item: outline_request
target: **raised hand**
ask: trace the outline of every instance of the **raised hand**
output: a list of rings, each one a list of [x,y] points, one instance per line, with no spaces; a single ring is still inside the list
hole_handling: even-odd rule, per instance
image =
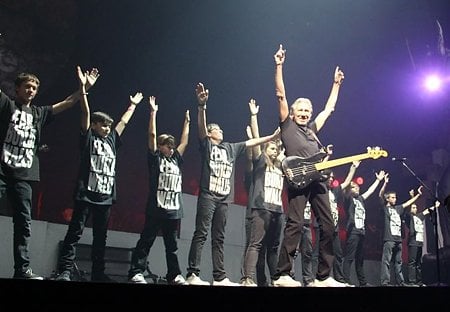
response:
[[[254,99],[250,99],[249,103],[248,103],[251,115],[257,115],[259,111],[259,106],[257,105],[255,100]]]
[[[336,66],[336,67],[334,75],[334,82],[337,84],[341,85],[344,79],[344,75],[343,71],[338,67],[340,66]]]
[[[334,146],[333,144],[328,144],[326,147],[326,152],[328,156],[331,156],[333,154],[333,150]]]
[[[279,48],[275,55],[274,54],[274,58],[276,65],[280,65],[284,63],[285,59],[285,55],[286,51],[285,48],[284,50],[282,44],[280,44]]]
[[[150,109],[155,112],[159,111],[158,110],[158,105],[156,103],[156,97],[154,96],[150,96],[149,99]]]
[[[131,104],[132,104],[136,105],[140,103],[143,98],[143,96],[141,92],[138,92],[133,96],[130,95],[130,100]]]
[[[80,85],[81,86],[85,86],[87,81],[87,76],[88,72],[86,71],[85,73],[82,71],[80,66],[77,66],[77,73]]]
[[[202,83],[198,83],[196,87],[196,91],[198,102],[200,106],[204,106],[208,100],[209,94],[209,90],[204,88],[204,86]]]
[[[87,77],[86,85],[86,89],[88,89],[93,86],[96,82],[99,76],[99,72],[97,68],[92,68],[90,72],[88,70],[86,73],[86,79]]]
[[[420,187],[419,185],[418,191],[417,189],[418,194],[422,195],[423,188],[422,184]]]
[[[380,170],[377,174],[376,172],[376,179],[380,181],[384,179],[386,179],[386,175],[387,175],[384,170]]]
[[[281,130],[280,127],[277,127],[273,133],[272,136],[274,139],[279,138],[281,134]]]

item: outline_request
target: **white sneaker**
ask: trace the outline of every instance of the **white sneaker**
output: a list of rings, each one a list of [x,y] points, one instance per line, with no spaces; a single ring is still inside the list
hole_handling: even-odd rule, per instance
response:
[[[174,280],[173,280],[168,284],[175,285],[188,285],[188,284],[184,278],[181,274],[180,274],[176,276]]]
[[[348,283],[344,283],[345,285],[345,287],[357,287],[355,285]]]
[[[315,279],[313,286],[314,287],[350,287],[343,283],[339,282],[334,279],[335,278],[329,277],[328,278],[322,281]]]
[[[252,278],[248,277],[243,279],[242,279],[240,284],[241,286],[252,287],[257,287],[258,285],[256,284]]]
[[[210,283],[206,281],[201,280],[196,274],[192,273],[188,278],[187,276],[186,283],[189,285],[196,285],[205,286],[210,285]]]
[[[132,283],[143,284],[147,284],[147,281],[145,279],[143,274],[142,273],[138,273],[136,274],[131,278],[128,280]]]
[[[277,280],[273,280],[272,284],[273,284],[274,287],[300,287],[302,286],[301,282],[297,281],[293,279],[288,275],[281,275]]]
[[[227,278],[222,279],[224,280],[218,281],[213,280],[213,286],[241,286],[241,284],[232,282]]]

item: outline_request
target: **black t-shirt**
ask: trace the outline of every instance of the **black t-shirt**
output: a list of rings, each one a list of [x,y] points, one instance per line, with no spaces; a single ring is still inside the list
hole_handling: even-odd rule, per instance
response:
[[[315,122],[311,122],[308,126],[300,126],[295,123],[289,116],[287,119],[280,123],[281,133],[281,137],[283,144],[285,148],[285,155],[290,156],[309,157],[315,155],[320,152],[320,145],[316,138],[315,134],[317,131]]]
[[[335,228],[335,232],[338,232],[339,228],[339,216],[338,203],[343,197],[343,191],[340,185],[336,187],[331,189],[329,189],[329,198],[330,204],[331,214]]]
[[[85,134],[81,133],[80,138],[80,151],[81,155],[79,171],[75,193],[75,200],[101,205],[110,205],[114,203],[116,199],[116,153],[121,144],[120,136],[115,129],[105,138],[98,136],[90,127]]]
[[[398,205],[394,206],[387,205],[383,207],[384,217],[384,235],[383,240],[387,241],[402,242],[402,222],[401,218],[405,210],[402,205]]]
[[[271,168],[266,165],[265,157],[262,153],[253,163],[253,185],[251,193],[250,206],[253,209],[264,209],[278,213],[283,213],[282,204],[283,176],[281,169],[276,167]]]
[[[365,235],[365,218],[366,216],[365,211],[364,198],[360,195],[356,197],[350,196],[346,196],[344,200],[344,206],[347,213],[347,223],[346,227],[348,235],[353,234],[361,235]]]
[[[235,165],[237,158],[245,152],[246,147],[244,142],[234,143],[222,142],[217,145],[213,144],[209,138],[205,137],[200,143],[201,162],[202,164],[201,168],[200,189],[201,195],[214,200],[225,202],[232,202],[234,199],[234,187]]]
[[[423,213],[424,212],[414,215],[409,212],[407,212],[405,216],[407,227],[408,225],[409,231],[408,242],[408,246],[416,246],[420,247],[423,246],[424,234],[424,222],[425,217]]]
[[[52,114],[52,106],[46,106],[38,107],[33,105],[29,106],[22,106],[10,99],[7,95],[0,91],[0,132],[1,156],[0,175],[7,176],[15,179],[31,181],[40,181],[39,159],[37,151],[39,144],[41,131],[43,126],[48,123]]]
[[[155,215],[162,218],[173,219],[179,219],[183,217],[182,179],[181,167],[183,160],[179,152],[175,149],[173,154],[169,157],[164,156],[158,149],[154,152],[149,150],[147,156],[149,172],[149,193],[147,205],[147,212],[151,215]]]

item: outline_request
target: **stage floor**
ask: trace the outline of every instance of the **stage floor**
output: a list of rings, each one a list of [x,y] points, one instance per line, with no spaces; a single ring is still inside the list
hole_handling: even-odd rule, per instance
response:
[[[286,288],[264,287],[228,287],[206,286],[174,286],[153,284],[71,282],[62,282],[51,280],[38,281],[34,280],[0,279],[0,295],[2,303],[12,306],[37,309],[41,311],[62,311],[72,308],[84,308],[83,312],[92,310],[101,311],[117,309],[145,308],[152,312],[152,308],[178,308],[191,311],[224,311],[280,311],[288,309],[302,310],[306,308],[331,309],[335,311],[391,311],[396,308],[400,311],[429,311],[431,307],[435,311],[448,311],[450,300],[450,288],[446,286],[411,287],[329,288]]]

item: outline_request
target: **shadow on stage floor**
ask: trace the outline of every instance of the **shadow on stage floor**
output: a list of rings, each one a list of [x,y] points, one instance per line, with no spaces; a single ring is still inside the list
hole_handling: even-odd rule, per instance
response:
[[[232,311],[280,311],[292,309],[301,310],[305,308],[330,309],[334,311],[385,311],[395,309],[421,311],[448,311],[450,294],[449,287],[438,286],[424,287],[400,287],[340,288],[295,288],[249,287],[183,286],[176,286],[148,284],[70,282],[4,279],[0,279],[0,286],[1,306],[6,303],[17,304],[16,307],[35,308],[39,311],[63,311],[69,308],[83,308],[83,312],[94,310],[99,311],[123,309],[130,312],[133,307],[140,308],[146,308],[150,311],[154,308],[175,308],[180,307],[184,310],[197,311],[221,311],[225,310]]]

